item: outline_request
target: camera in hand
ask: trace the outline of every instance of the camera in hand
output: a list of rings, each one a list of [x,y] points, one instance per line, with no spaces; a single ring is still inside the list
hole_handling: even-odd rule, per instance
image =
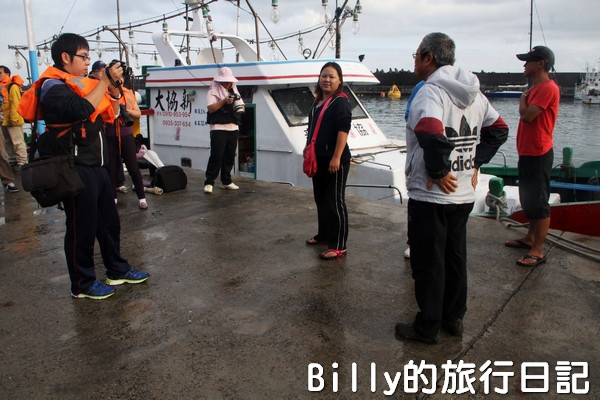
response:
[[[126,109],[126,106],[122,104],[119,105],[120,111],[120,117],[122,120],[125,126],[130,127],[135,123]]]
[[[233,107],[235,113],[238,114],[243,114],[245,110],[243,102],[240,95],[236,93],[233,93],[228,97],[234,100]]]
[[[114,81],[109,71],[112,66],[117,63],[120,63],[123,71],[123,79],[128,87],[127,83],[132,78],[133,72],[132,68],[127,65],[125,61],[122,61],[113,59],[110,63],[105,69],[105,72],[115,87],[118,87],[122,84],[119,82],[114,82]]]

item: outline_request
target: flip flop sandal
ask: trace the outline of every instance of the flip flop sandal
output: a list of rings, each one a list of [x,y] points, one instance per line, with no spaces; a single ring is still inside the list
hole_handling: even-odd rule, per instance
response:
[[[535,267],[541,264],[545,263],[546,259],[545,257],[541,257],[532,255],[526,255],[517,260],[516,264],[521,266],[528,267]],[[526,262],[526,260],[534,260],[534,262]]]
[[[319,241],[314,238],[316,237],[311,237],[313,238],[308,239],[305,241],[306,245],[312,246],[319,245],[326,245],[327,243],[328,242]]]
[[[320,258],[326,260],[330,260],[344,257],[346,254],[347,250],[328,249],[318,255]],[[330,254],[333,253],[332,255]]]
[[[531,249],[531,246],[521,240],[517,239],[518,240],[510,240],[505,242],[505,246],[508,247],[512,248]]]

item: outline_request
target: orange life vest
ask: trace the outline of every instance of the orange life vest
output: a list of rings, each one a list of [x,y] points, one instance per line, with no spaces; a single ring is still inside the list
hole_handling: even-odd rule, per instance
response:
[[[48,67],[39,79],[33,83],[32,87],[24,93],[19,104],[18,111],[21,116],[28,122],[32,122],[43,119],[41,111],[38,106],[41,89],[43,82],[48,79],[57,79],[63,81],[71,91],[81,97],[85,97],[95,88],[99,81],[91,78],[72,75],[55,67]],[[89,118],[93,123],[99,114],[105,122],[112,122],[115,117],[115,113],[111,104],[110,98],[107,91],[104,97]]]
[[[1,93],[5,100],[8,99],[9,93],[8,94],[8,89],[11,84],[15,84],[20,88],[21,88],[24,82],[22,78],[18,75],[13,75],[13,76],[9,78],[8,82],[4,83],[4,81],[3,80],[2,86]]]

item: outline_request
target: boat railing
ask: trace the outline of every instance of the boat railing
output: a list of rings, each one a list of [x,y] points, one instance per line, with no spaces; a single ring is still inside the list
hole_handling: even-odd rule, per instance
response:
[[[352,162],[356,164],[360,164],[367,163],[381,166],[386,167],[390,170],[393,170],[393,167],[391,165],[377,162],[373,161],[373,154],[368,154],[370,155],[366,155],[352,156],[351,161]],[[368,158],[361,158],[364,157],[370,157],[370,159]]]
[[[257,148],[257,152],[267,152],[280,153],[291,154],[295,152],[291,150],[273,149],[261,148]]]
[[[396,190],[399,196],[400,202],[400,204],[403,204],[403,199],[402,194],[399,188],[395,186],[391,185],[380,185],[360,184],[346,184],[346,187],[356,187],[373,188],[388,189],[392,189]]]
[[[502,155],[503,159],[503,163],[504,163],[503,167],[507,167],[507,159],[506,154],[502,151],[498,151],[496,154]]]

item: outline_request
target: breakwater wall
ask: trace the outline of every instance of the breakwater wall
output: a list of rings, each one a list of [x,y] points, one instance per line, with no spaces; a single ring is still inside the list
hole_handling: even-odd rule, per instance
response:
[[[384,96],[390,88],[390,86],[378,85],[372,85],[364,86],[352,86],[353,91],[358,95],[371,95]],[[559,86],[562,98],[574,98],[574,86],[569,87]],[[397,85],[401,92],[403,98],[410,96],[415,86],[414,85],[410,85],[405,86]],[[496,90],[498,86],[488,85],[481,85],[481,91],[484,92],[487,90]]]
[[[387,92],[392,85],[396,84],[402,92],[403,96],[409,95],[419,80],[412,71],[391,71],[385,72],[377,70],[373,73],[381,83],[379,85],[365,86],[354,86],[353,90],[359,94],[379,95],[382,92]],[[474,72],[479,79],[482,93],[487,90],[494,91],[501,87],[510,86],[527,85],[527,78],[521,73],[516,73]],[[561,96],[567,98],[573,98],[576,84],[582,80],[584,73],[575,73],[565,72],[551,74],[552,79],[556,81],[561,91]]]

